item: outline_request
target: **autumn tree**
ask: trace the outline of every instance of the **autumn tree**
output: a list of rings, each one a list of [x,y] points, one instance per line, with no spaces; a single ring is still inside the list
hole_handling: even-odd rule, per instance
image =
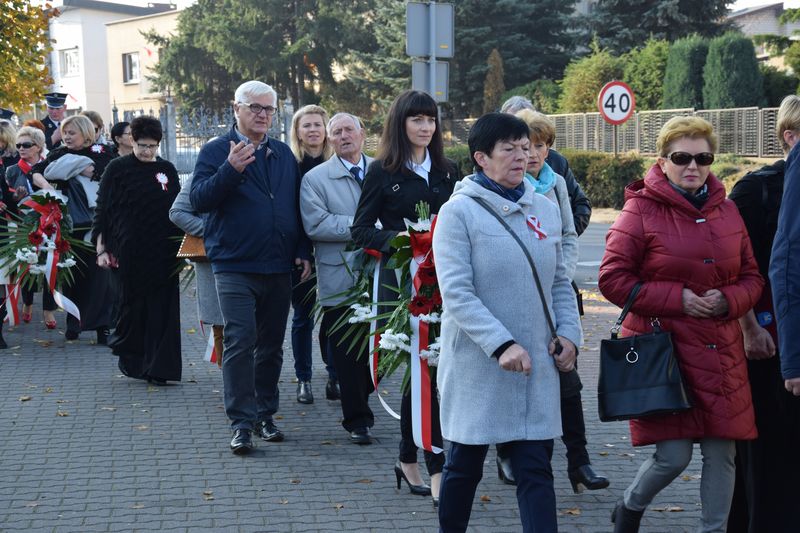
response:
[[[499,52],[496,48],[491,51],[487,61],[488,68],[484,84],[483,112],[486,113],[497,110],[500,106],[502,96],[505,91],[503,61]]]
[[[562,92],[559,102],[561,112],[570,113],[593,112],[597,110],[597,97],[602,87],[609,82],[623,77],[623,64],[620,58],[614,56],[607,50],[601,49],[595,41],[591,46],[592,54],[572,62],[565,69],[564,78],[560,81]]]
[[[46,59],[51,49],[48,33],[49,19],[58,15],[58,11],[46,4],[45,9],[34,6],[29,0],[6,0],[0,10],[0,81],[0,106],[7,107],[19,111],[42,99],[42,95],[47,92],[52,81],[46,66]]]

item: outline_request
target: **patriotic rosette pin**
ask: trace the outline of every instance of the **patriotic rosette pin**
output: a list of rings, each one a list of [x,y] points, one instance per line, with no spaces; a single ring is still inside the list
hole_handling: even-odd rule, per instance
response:
[[[165,173],[160,172],[158,173],[157,173],[155,177],[157,182],[161,185],[163,191],[167,191],[168,178]]]

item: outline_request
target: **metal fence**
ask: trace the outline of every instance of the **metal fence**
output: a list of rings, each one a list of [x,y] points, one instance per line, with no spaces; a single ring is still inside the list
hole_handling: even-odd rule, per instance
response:
[[[636,112],[630,120],[616,129],[618,151],[655,155],[657,135],[664,123],[674,116],[689,115],[699,116],[711,122],[719,139],[719,152],[752,157],[783,157],[783,152],[775,133],[777,108],[751,108],[708,110],[680,109]],[[218,114],[201,109],[190,112],[180,112],[168,98],[167,105],[161,108],[158,114],[164,128],[164,138],[161,143],[160,156],[174,163],[183,179],[192,174],[200,148],[212,138],[227,133],[234,121],[232,109]],[[598,113],[550,115],[556,126],[556,139],[554,147],[613,153],[615,128],[604,121]],[[445,120],[442,124],[446,143],[451,146],[466,144],[469,130],[476,119]],[[291,107],[280,108],[273,120],[269,136],[284,140],[292,111]],[[371,135],[366,138],[365,149],[372,154],[377,148],[379,136]],[[123,119],[129,121],[137,115],[148,114],[143,110],[125,111]],[[156,115],[151,109],[149,114]]]
[[[656,138],[663,124],[673,117],[690,115],[699,116],[711,122],[719,139],[718,152],[753,157],[783,157],[783,152],[775,131],[778,108],[745,108],[709,110],[680,109],[636,112],[630,120],[616,129],[618,152],[637,152],[644,155],[654,155],[656,151]],[[570,114],[550,115],[556,125],[555,149],[574,149],[607,152],[613,152],[615,128],[604,121],[599,113]]]

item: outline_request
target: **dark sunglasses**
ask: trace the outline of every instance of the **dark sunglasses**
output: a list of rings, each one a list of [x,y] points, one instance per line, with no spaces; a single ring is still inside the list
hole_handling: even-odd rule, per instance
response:
[[[698,166],[709,166],[714,162],[715,158],[714,153],[704,152],[692,155],[692,154],[685,152],[673,152],[667,156],[671,162],[679,166],[684,166],[690,164],[693,159],[696,162]]]
[[[29,149],[35,146],[37,146],[33,143],[28,142],[25,142],[21,143],[17,143],[15,148],[19,149],[23,148],[25,149]]]

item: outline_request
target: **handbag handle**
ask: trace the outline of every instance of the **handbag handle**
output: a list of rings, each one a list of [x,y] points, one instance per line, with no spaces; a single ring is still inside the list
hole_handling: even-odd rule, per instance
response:
[[[534,261],[527,248],[519,237],[504,219],[494,211],[486,201],[481,198],[476,197],[472,197],[473,199],[499,221],[504,228],[508,231],[521,248],[531,268],[537,289],[540,297],[550,333],[555,346],[555,354],[561,354],[563,347],[560,342],[551,316],[549,311],[540,279]]]
[[[621,328],[622,324],[630,309],[644,282],[640,281],[634,285],[621,313],[613,327],[611,329],[611,338],[614,339],[618,338],[618,334]],[[660,331],[660,324],[657,318],[651,318],[651,324],[656,332]]]

